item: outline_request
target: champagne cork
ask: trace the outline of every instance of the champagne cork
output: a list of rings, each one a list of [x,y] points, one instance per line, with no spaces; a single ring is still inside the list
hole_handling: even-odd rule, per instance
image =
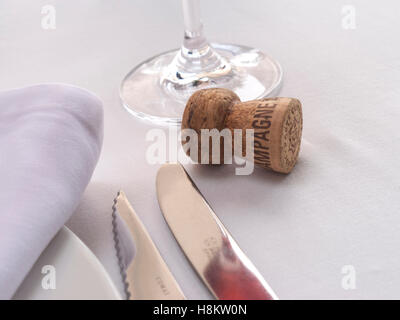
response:
[[[231,90],[217,88],[200,90],[194,93],[188,101],[182,119],[182,129],[194,129],[199,137],[199,155],[201,151],[201,129],[216,129],[220,131],[226,128],[231,131],[232,141],[234,141],[234,129],[242,129],[242,146],[241,150],[232,149],[234,154],[246,158],[246,129],[254,129],[254,145],[253,152],[255,165],[283,173],[289,173],[295,165],[299,154],[302,131],[302,109],[300,101],[294,98],[267,98],[245,102],[241,102],[238,96]],[[211,158],[212,147],[207,149]],[[221,144],[221,158],[223,159],[223,148]],[[199,159],[193,159],[192,155],[188,153],[194,161]],[[182,141],[183,145],[188,141]]]

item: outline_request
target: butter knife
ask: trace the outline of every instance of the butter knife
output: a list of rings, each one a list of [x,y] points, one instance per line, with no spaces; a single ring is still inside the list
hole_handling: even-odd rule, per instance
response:
[[[157,194],[160,208],[174,236],[190,262],[208,288],[217,299],[228,300],[272,300],[277,298],[274,292],[250,260],[243,252],[213,211],[181,164],[165,164],[159,169],[156,180]]]
[[[181,300],[185,298],[179,286],[142,223],[130,204],[124,192],[120,191],[114,201],[112,219],[115,246],[125,288],[127,298],[133,300]]]

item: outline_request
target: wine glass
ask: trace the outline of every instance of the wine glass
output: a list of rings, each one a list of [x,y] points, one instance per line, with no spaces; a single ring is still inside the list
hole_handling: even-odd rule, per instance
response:
[[[262,98],[272,94],[278,90],[282,80],[282,71],[279,64],[261,51],[246,46],[230,44],[208,43],[203,33],[203,26],[200,19],[200,0],[182,0],[184,20],[184,40],[181,48],[163,53],[144,61],[127,74],[120,87],[120,96],[123,104],[127,111],[136,116],[160,124],[180,124],[184,108],[187,100],[196,90],[214,87],[220,87],[232,90],[243,100],[249,100]]]

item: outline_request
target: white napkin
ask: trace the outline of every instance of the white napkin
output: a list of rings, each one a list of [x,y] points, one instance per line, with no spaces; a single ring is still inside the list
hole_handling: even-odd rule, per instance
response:
[[[59,84],[43,84],[20,89],[0,92],[0,299],[10,299],[34,263],[50,241],[74,211],[91,177],[101,150],[103,131],[103,110],[101,101],[89,92],[75,87]]]

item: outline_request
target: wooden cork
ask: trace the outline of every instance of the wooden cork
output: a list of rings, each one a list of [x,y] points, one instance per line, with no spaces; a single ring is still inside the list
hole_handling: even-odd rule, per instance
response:
[[[194,93],[188,101],[182,119],[182,129],[194,129],[199,137],[199,155],[201,151],[201,129],[216,129],[220,131],[227,128],[231,131],[233,141],[234,129],[242,129],[242,149],[238,151],[233,149],[236,155],[246,158],[245,129],[254,129],[254,164],[282,173],[289,173],[295,165],[299,154],[302,131],[302,109],[300,101],[294,98],[267,98],[245,102],[241,102],[238,96],[231,90],[217,88],[200,90]],[[212,147],[206,150],[211,158]],[[221,158],[223,159],[223,149],[221,144]],[[195,159],[188,153],[196,162],[200,159]],[[185,144],[186,140],[181,142]]]

